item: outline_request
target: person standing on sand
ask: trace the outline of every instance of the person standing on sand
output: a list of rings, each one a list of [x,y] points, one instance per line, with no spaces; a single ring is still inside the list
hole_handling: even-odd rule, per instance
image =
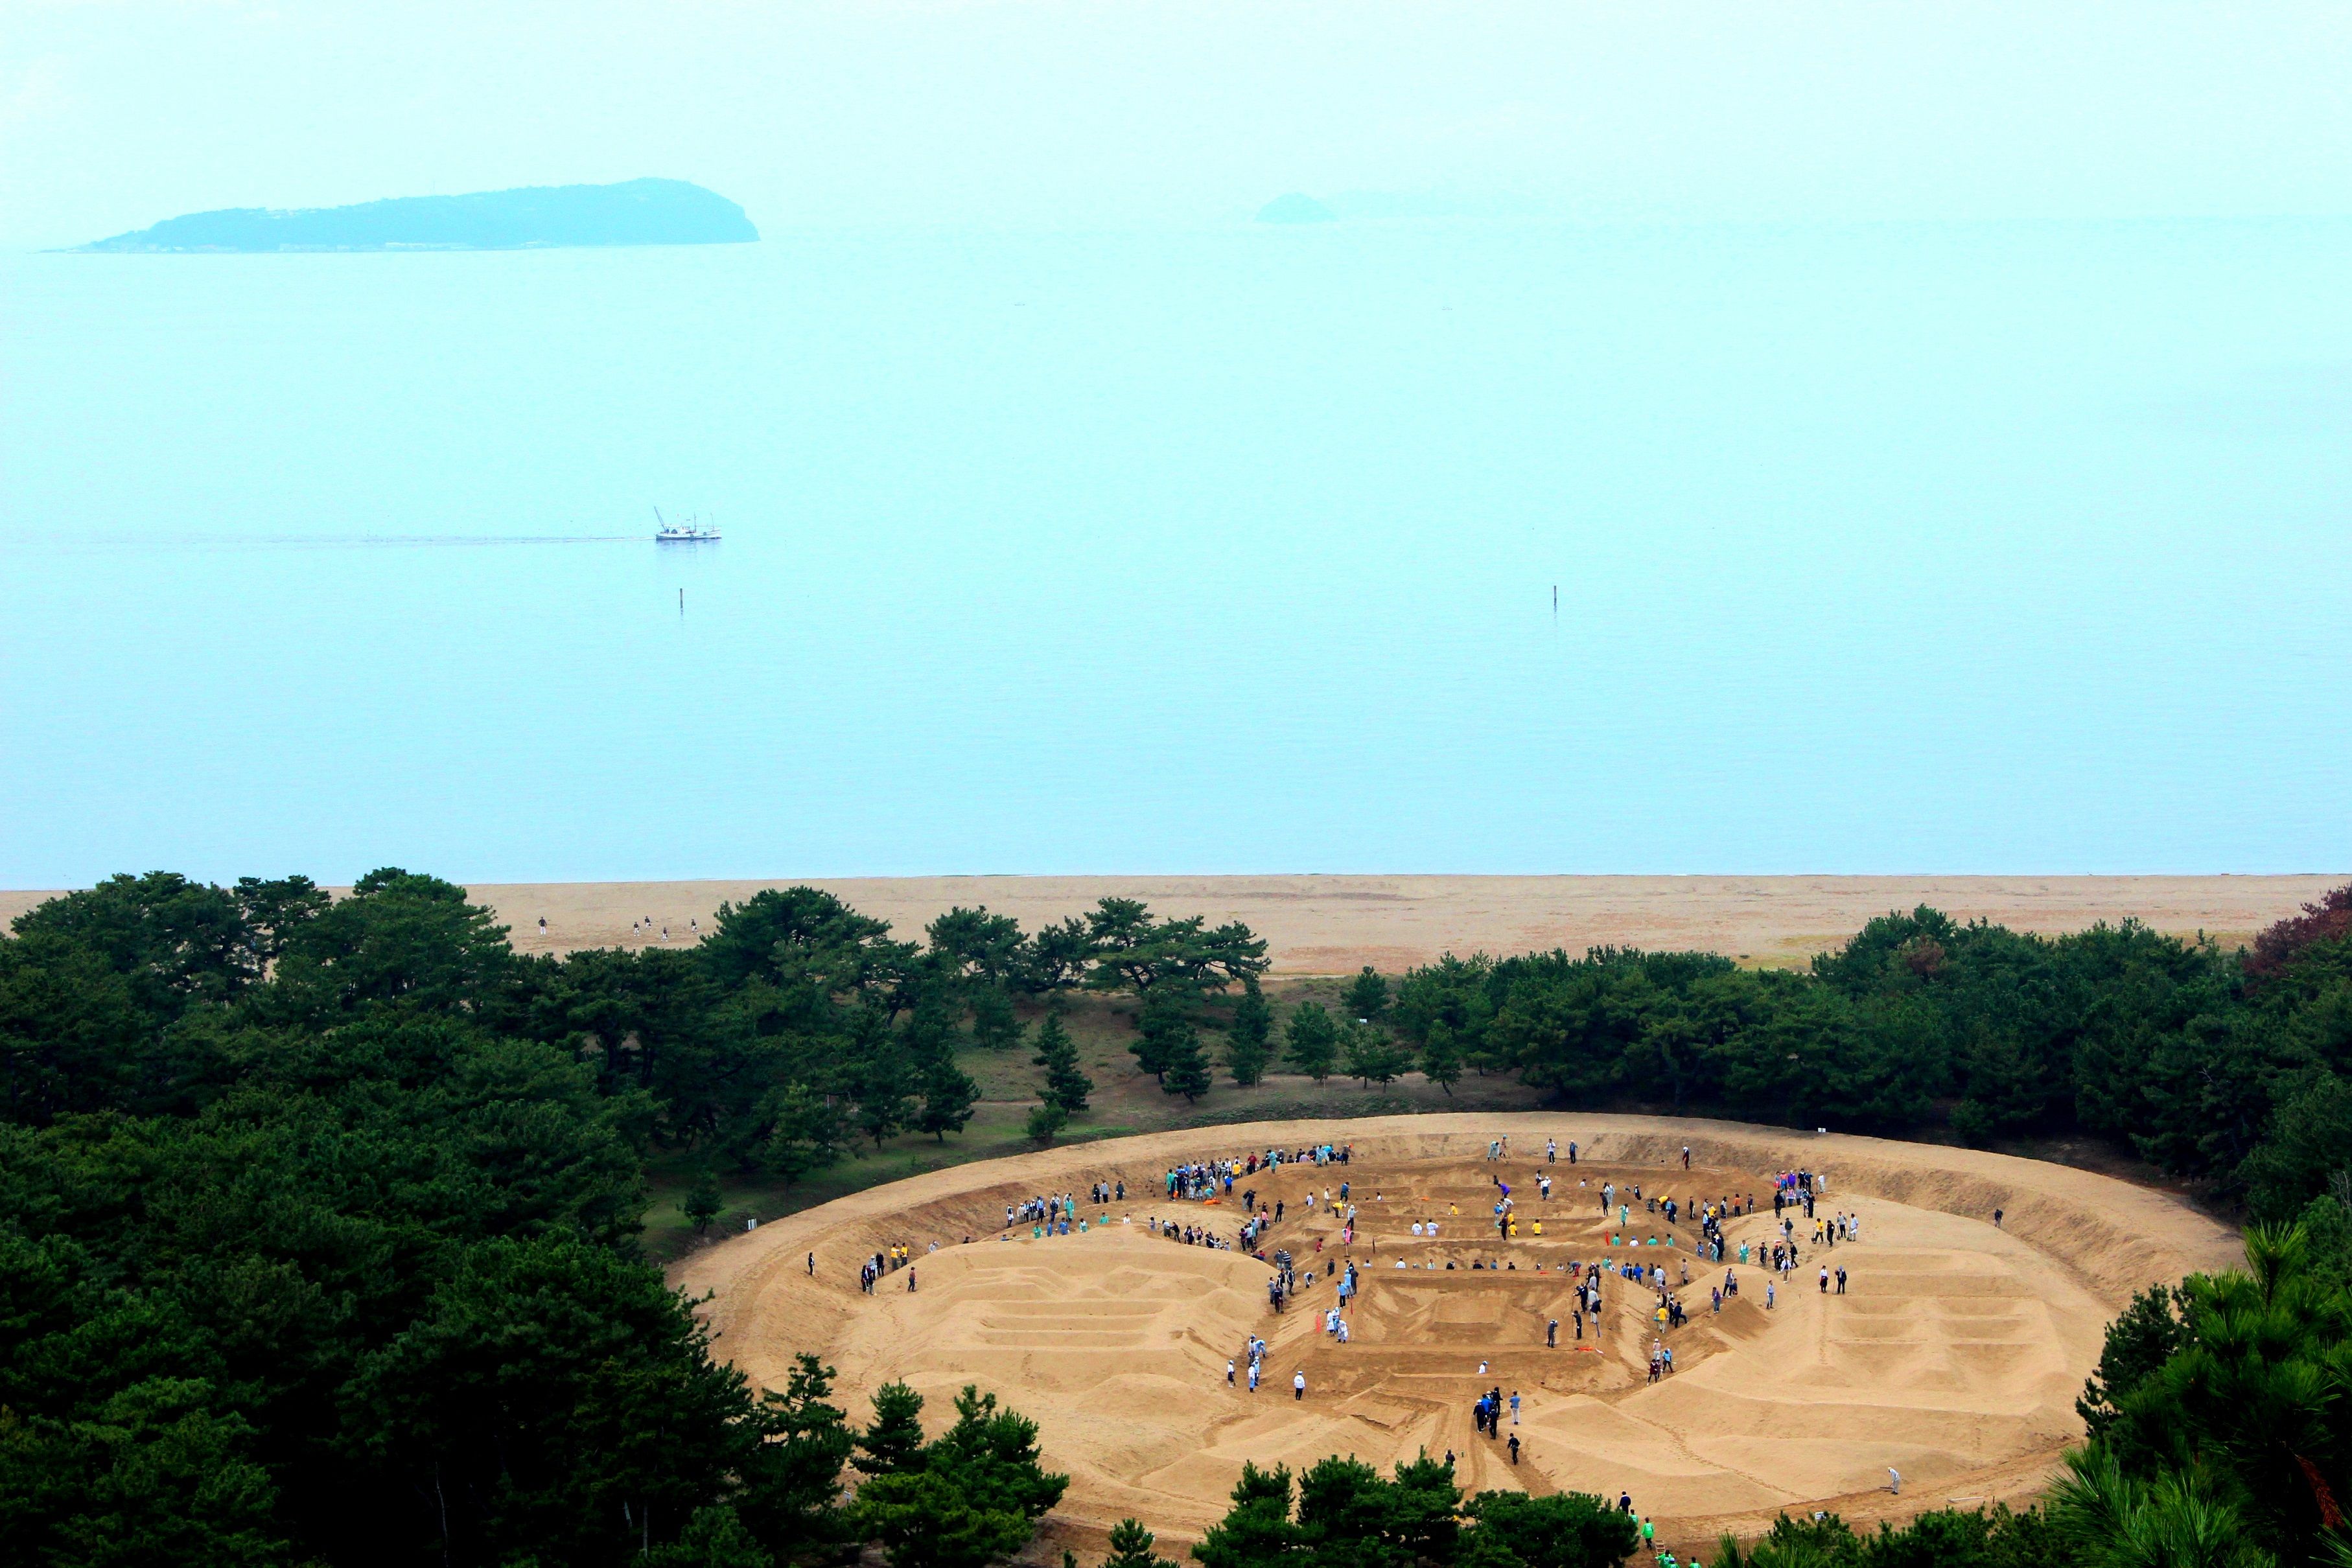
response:
[[[908,1269],[908,1276],[907,1290],[908,1293],[915,1293],[917,1287],[915,1269],[910,1263]]]
[[[1890,1492],[1899,1497],[1901,1485],[1901,1477],[1898,1469],[1894,1467],[1890,1466],[1887,1470],[1890,1477]]]
[[[1237,1364],[1234,1359],[1229,1357],[1227,1370],[1227,1380],[1229,1387],[1236,1385]]]
[[[1557,1348],[1557,1332],[1559,1321],[1555,1317],[1549,1320],[1547,1331],[1547,1348]]]
[[[1821,1293],[1827,1294],[1829,1290],[1829,1272],[1825,1265],[1821,1268],[1819,1278]]]
[[[1521,1396],[1516,1389],[1509,1395],[1508,1403],[1511,1413],[1511,1424],[1515,1427],[1520,1424]]]
[[[1302,1369],[1296,1373],[1294,1378],[1294,1398],[1297,1401],[1303,1401],[1306,1385],[1306,1379]]]
[[[1515,1432],[1508,1439],[1509,1462],[1514,1466],[1517,1466],[1521,1444],[1518,1437]]]

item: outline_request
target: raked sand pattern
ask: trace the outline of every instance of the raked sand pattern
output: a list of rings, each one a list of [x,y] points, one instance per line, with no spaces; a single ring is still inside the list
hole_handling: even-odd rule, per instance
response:
[[[2068,1168],[1965,1150],[1655,1118],[1526,1113],[1251,1124],[1121,1140],[960,1167],[856,1195],[706,1249],[675,1271],[707,1304],[719,1351],[760,1382],[780,1381],[794,1351],[814,1351],[839,1369],[841,1399],[861,1417],[873,1387],[903,1377],[941,1415],[961,1385],[975,1382],[1040,1421],[1047,1459],[1074,1479],[1045,1545],[1087,1545],[1127,1514],[1162,1532],[1163,1550],[1214,1521],[1244,1460],[1303,1467],[1336,1451],[1381,1463],[1454,1449],[1465,1487],[1628,1492],[1670,1542],[1762,1528],[1777,1511],[1833,1508],[1853,1521],[1902,1516],[1956,1499],[2019,1500],[2038,1491],[2081,1427],[2072,1408],[2113,1312],[2144,1284],[2240,1260],[2237,1239],[2167,1195]],[[1859,1215],[1860,1239],[1804,1253],[1767,1312],[1762,1267],[1737,1268],[1742,1292],[1714,1313],[1707,1289],[1724,1271],[1691,1258],[1688,1229],[1638,1257],[1668,1260],[1691,1322],[1668,1334],[1677,1371],[1649,1383],[1652,1291],[1609,1274],[1598,1343],[1571,1338],[1567,1260],[1623,1260],[1596,1197],[1602,1181],[1700,1202],[1752,1191],[1759,1208],[1726,1226],[1732,1252],[1771,1233],[1770,1176],[1796,1166],[1826,1176],[1820,1212]],[[1151,1216],[1233,1233],[1239,1206],[1167,1202],[1160,1180],[1169,1164],[1328,1140],[1353,1144],[1348,1166],[1285,1166],[1243,1183],[1290,1206],[1264,1245],[1286,1248],[1318,1278],[1279,1318],[1266,1305],[1267,1267],[1242,1252],[1181,1245],[1150,1233]],[[1125,1180],[1129,1201],[1084,1208],[1087,1233],[1000,1241],[1007,1202]],[[1470,1406],[1489,1385],[1521,1394],[1521,1462],[1475,1430]],[[1346,1345],[1323,1332],[1334,1262],[1349,1255],[1363,1272]],[[858,1260],[897,1242],[913,1246],[919,1290],[892,1272],[867,1296],[857,1289]],[[1253,1332],[1271,1341],[1261,1392],[1226,1385],[1225,1366]],[[1359,1233],[1343,1251],[1335,1218],[1302,1199],[1352,1182]],[[1522,1234],[1499,1243],[1488,1218],[1496,1174],[1513,1185]],[[1562,1145],[1549,1203],[1535,1192],[1548,1136]],[[1822,1296],[1814,1283],[1821,1262],[1848,1269],[1848,1293]],[[1666,1236],[1668,1226],[1634,1201],[1635,1234]],[[1489,1164],[1487,1140],[1508,1134],[1507,1156]],[[1439,1239],[1414,1238],[1412,1222],[1435,1218]],[[1885,1490],[1889,1465],[1906,1478],[1899,1500]]]

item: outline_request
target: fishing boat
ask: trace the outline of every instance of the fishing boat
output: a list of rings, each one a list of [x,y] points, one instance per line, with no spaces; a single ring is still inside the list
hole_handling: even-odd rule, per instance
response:
[[[662,517],[657,507],[654,507],[657,527],[656,541],[665,543],[695,543],[718,540],[721,535],[715,526],[700,526],[698,518],[689,518],[684,525],[669,525]]]

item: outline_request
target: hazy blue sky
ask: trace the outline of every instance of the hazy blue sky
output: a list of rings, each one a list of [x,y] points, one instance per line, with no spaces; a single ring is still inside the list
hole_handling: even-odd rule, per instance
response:
[[[761,225],[1220,221],[1285,190],[1436,192],[1601,217],[2084,216],[2352,212],[2352,4],[1958,0],[1454,0],[1454,4],[1273,0],[824,0],[821,3],[208,4],[194,0],[0,2],[0,246],[69,244],[195,208],[331,204],[398,194],[661,174],[697,180],[740,200]]]

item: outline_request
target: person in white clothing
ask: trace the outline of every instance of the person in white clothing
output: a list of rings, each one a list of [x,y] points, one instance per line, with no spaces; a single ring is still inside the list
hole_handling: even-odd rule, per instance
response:
[[[1306,1384],[1303,1369],[1294,1375],[1294,1400],[1303,1400]]]

